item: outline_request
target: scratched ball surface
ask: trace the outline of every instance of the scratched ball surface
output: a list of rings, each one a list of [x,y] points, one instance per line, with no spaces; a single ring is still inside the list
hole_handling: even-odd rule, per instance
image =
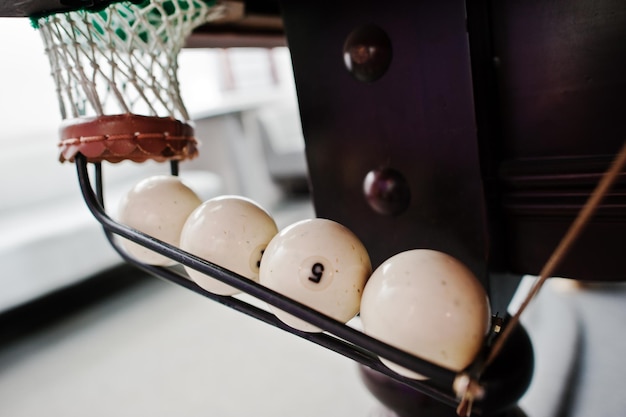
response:
[[[344,323],[353,318],[359,310],[361,297],[365,284],[371,273],[371,263],[367,250],[355,234],[339,223],[325,219],[308,219],[293,224],[284,229],[269,243],[263,257],[260,270],[260,283],[267,287]],[[278,318],[291,327],[308,332],[318,332],[320,329],[292,315],[271,306],[272,311]]]
[[[441,366],[460,372],[473,361],[483,344],[491,319],[489,302],[483,286],[470,270],[458,260],[444,253],[432,250],[418,249],[400,253],[388,259],[375,270],[365,288],[361,305],[361,321],[366,334]],[[382,358],[386,365],[396,372],[409,378],[422,379],[425,377]]]
[[[184,224],[190,213],[202,203],[200,198],[176,176],[160,175],[147,178],[139,182],[121,199],[118,211],[118,222],[131,227],[174,246],[178,246],[180,234]],[[129,254],[136,259],[145,263],[164,266],[172,265],[176,263],[170,259],[122,237],[119,242]]]
[[[237,196],[221,196],[204,202],[189,216],[181,232],[180,247],[186,251],[256,282],[259,280],[259,268],[264,250],[270,241],[278,232],[277,225],[269,213],[252,200]],[[210,292],[222,295],[232,295],[238,293],[237,289],[191,268],[185,267],[189,277],[201,287]]]

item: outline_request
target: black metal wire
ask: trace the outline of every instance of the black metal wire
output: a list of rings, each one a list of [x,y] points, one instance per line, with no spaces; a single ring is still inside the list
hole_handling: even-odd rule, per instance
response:
[[[179,161],[177,160],[171,160],[170,163],[170,169],[171,175],[176,176],[180,175],[179,174]]]
[[[79,153],[76,158],[77,172],[82,195],[90,211],[103,227],[106,235],[113,247],[125,261],[148,273],[183,287],[226,306],[329,349],[382,373],[443,403],[456,406],[458,402],[451,388],[457,373],[412,355],[382,342],[257,283],[219,266],[115,221],[107,215],[104,209],[104,200],[102,182],[102,169],[100,164],[95,164],[95,179],[97,194],[95,194],[90,181],[87,166],[87,159]],[[186,266],[213,277],[279,309],[287,312],[319,328],[324,329],[325,333],[315,333],[303,332],[286,325],[273,314],[234,297],[217,295],[204,290],[188,278],[169,268],[145,264],[131,257],[121,248],[116,240],[116,235],[126,238]],[[379,356],[428,377],[427,382],[406,378],[392,371],[380,362]],[[450,387],[443,391],[439,386]]]

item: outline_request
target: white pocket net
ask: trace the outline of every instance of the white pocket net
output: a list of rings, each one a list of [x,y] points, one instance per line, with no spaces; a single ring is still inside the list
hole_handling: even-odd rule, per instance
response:
[[[33,23],[40,30],[56,87],[61,115],[64,121],[61,131],[61,160],[73,160],[76,153],[81,152],[91,161],[107,160],[113,162],[126,159],[141,161],[148,159],[183,159],[195,156],[197,149],[188,113],[181,98],[177,74],[179,53],[192,30],[199,25],[221,17],[224,9],[214,1],[190,0],[146,0],[139,2],[118,2],[96,11],[81,10],[54,14],[34,19]]]

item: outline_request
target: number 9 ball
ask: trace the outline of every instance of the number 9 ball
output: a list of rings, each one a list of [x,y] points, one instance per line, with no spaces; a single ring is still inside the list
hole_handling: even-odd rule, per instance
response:
[[[263,255],[259,274],[261,284],[273,290],[337,320],[346,323],[358,313],[362,294],[365,284],[372,271],[370,259],[365,247],[351,231],[339,223],[326,219],[310,219],[295,223],[284,229],[270,241]],[[322,330],[280,309],[270,307],[276,316],[286,324],[296,329],[309,332],[318,332]]]

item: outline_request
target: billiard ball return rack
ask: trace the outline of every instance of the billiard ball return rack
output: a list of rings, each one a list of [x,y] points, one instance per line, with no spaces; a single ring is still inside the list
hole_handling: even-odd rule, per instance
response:
[[[519,328],[520,316],[565,255],[593,214],[598,205],[626,165],[626,140],[622,148],[575,221],[540,273],[539,277],[517,312],[511,317],[493,317],[491,330],[485,339],[485,347],[468,369],[458,372],[440,366],[382,342],[352,327],[229,270],[114,220],[106,213],[101,162],[93,163],[95,177],[93,183],[90,179],[87,158],[79,153],[75,157],[78,179],[82,195],[91,213],[102,226],[111,245],[126,262],[150,274],[187,289],[272,326],[276,327],[330,350],[334,351],[444,404],[458,408],[460,415],[465,415],[467,400],[474,413],[481,415],[481,400],[493,401],[492,387],[499,396],[503,397],[503,387],[509,391],[505,399],[515,402],[525,390],[531,375],[525,366],[522,372],[509,372],[505,378],[500,373],[495,380],[481,379],[488,366],[496,362],[495,366],[506,367],[500,361],[520,360],[519,354],[528,355],[530,342],[523,328]],[[115,236],[123,237],[160,254],[180,264],[217,279],[257,299],[303,320],[323,330],[322,332],[307,332],[298,330],[284,323],[269,311],[235,296],[225,296],[212,293],[201,288],[179,269],[147,264],[137,260],[121,247]],[[418,380],[405,377],[391,370],[380,361],[382,357],[425,376],[427,380]],[[170,163],[170,173],[176,176],[179,172],[179,161],[173,159]],[[514,346],[515,351],[506,353],[507,341]],[[466,391],[459,391],[459,384],[465,384]],[[528,357],[521,356],[522,361],[528,361]]]
[[[105,210],[102,162],[93,163],[94,178],[92,183],[89,173],[89,163],[86,157],[79,153],[75,157],[78,180],[83,198],[92,214],[101,225],[110,244],[125,261],[141,270],[191,291],[263,322],[338,353],[444,404],[454,407],[459,407],[458,395],[453,388],[455,382],[469,377],[469,373],[452,371],[380,341],[347,324],[338,321],[320,312],[229,270],[114,220]],[[128,239],[146,248],[156,252],[180,264],[217,279],[259,300],[295,316],[323,330],[322,332],[308,332],[297,330],[278,319],[273,313],[239,297],[218,295],[205,290],[192,281],[184,272],[177,268],[146,264],[131,256],[119,243],[116,236]],[[427,377],[427,380],[410,379],[394,372],[380,361],[380,356]],[[480,385],[473,386],[473,390],[479,390],[481,397],[491,401],[489,387],[491,383],[502,384],[502,375],[497,375],[497,381],[481,381]],[[505,317],[494,317],[494,326],[485,340],[495,340],[499,331],[506,327]],[[508,376],[514,378],[523,377],[515,383],[524,387],[508,394],[514,396],[524,389],[530,375],[525,371],[518,374],[513,372]],[[523,352],[530,346],[526,333],[520,333],[515,341],[522,344],[516,348]],[[173,159],[170,163],[170,173],[176,176],[179,172],[179,162]],[[474,408],[475,413],[481,414],[480,400]],[[497,393],[501,394],[502,386],[496,386]]]

